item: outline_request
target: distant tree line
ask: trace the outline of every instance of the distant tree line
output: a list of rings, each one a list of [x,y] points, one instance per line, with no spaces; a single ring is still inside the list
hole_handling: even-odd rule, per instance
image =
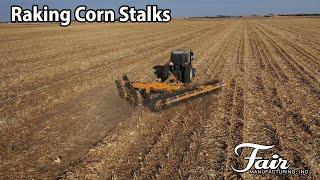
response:
[[[240,18],[244,16],[234,16],[222,15],[218,15],[216,16],[206,16],[200,17],[202,16],[196,17],[190,17],[187,19],[192,19],[205,18],[209,19],[222,18]]]
[[[196,19],[203,18],[208,19],[225,18],[234,18],[251,17],[266,17],[283,16],[320,16],[320,14],[314,13],[316,14],[301,13],[299,14],[274,14],[260,15],[254,14],[247,16],[235,16],[223,15],[211,16],[207,16],[191,17],[187,18],[190,19]]]
[[[320,14],[314,13],[316,14],[280,14],[277,16],[320,16]]]

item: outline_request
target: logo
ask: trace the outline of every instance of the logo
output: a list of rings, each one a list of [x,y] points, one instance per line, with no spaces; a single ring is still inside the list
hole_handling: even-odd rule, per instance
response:
[[[234,152],[237,156],[241,156],[239,154],[239,150],[246,148],[248,148],[252,151],[249,157],[245,157],[244,160],[247,161],[244,168],[242,169],[237,169],[240,167],[235,167],[231,166],[231,167],[235,172],[242,173],[248,172],[252,174],[284,174],[308,174],[308,170],[297,170],[289,169],[290,165],[286,159],[284,159],[277,154],[273,154],[271,158],[269,159],[265,159],[262,157],[257,156],[257,155],[259,151],[268,150],[272,149],[275,146],[267,146],[256,144],[249,143],[245,143],[239,145],[235,147]]]

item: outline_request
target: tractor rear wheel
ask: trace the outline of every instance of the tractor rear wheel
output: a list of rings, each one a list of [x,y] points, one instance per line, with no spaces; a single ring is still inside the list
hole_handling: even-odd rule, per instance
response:
[[[194,76],[194,74],[193,69],[191,65],[187,65],[189,66],[186,66],[184,72],[184,76],[182,77],[184,77],[182,82],[187,83],[191,83]]]

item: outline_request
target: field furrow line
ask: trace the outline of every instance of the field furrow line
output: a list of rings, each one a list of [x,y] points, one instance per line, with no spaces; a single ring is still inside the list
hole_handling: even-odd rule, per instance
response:
[[[163,131],[162,131],[158,141],[150,150],[146,155],[142,157],[143,161],[140,162],[141,166],[137,169],[135,174],[138,178],[145,179],[153,179],[157,177],[161,172],[166,169],[165,167],[172,157],[171,158],[170,151],[172,154],[172,148],[180,149],[180,143],[185,142],[189,145],[195,135],[199,131],[198,129],[202,127],[198,125],[198,121],[195,119],[187,120],[183,118],[182,114],[176,113],[180,116],[176,116],[170,119],[170,121]],[[184,111],[191,106],[187,105],[188,106],[178,111]],[[185,133],[185,129],[189,130],[187,131],[188,135],[182,135]],[[187,139],[176,139],[179,137],[184,137]],[[192,123],[189,126],[188,123]],[[187,150],[184,151],[187,152]]]
[[[284,105],[283,104],[283,100],[278,95],[277,88],[275,87],[277,80],[275,77],[270,74],[264,75],[257,75],[257,89],[266,104],[273,105],[272,109],[269,110],[275,113],[276,117],[271,119],[267,123],[267,129],[272,130],[272,134],[276,135],[281,138],[275,142],[280,145],[278,151],[284,150],[282,152],[287,158],[291,156],[292,151],[286,147],[291,147],[294,145],[289,141],[288,143],[286,132],[289,131],[292,133],[293,137],[296,131],[295,127],[302,130],[306,133],[303,137],[312,136],[312,132],[309,125],[304,122],[300,113],[298,112],[295,113]],[[297,157],[306,159],[308,163],[303,166],[299,166],[299,164],[294,165],[300,168],[306,168],[310,169],[314,172],[316,168],[314,167],[312,157],[305,156],[301,149],[299,154],[295,153]],[[255,49],[259,50],[260,47],[256,46]],[[291,121],[289,126],[288,124],[288,120]],[[264,78],[269,81],[263,81]],[[304,152],[308,151],[305,148]],[[272,83],[266,83],[270,81]],[[269,128],[274,127],[276,128]]]
[[[245,28],[244,29],[241,35],[240,36],[240,40],[238,45],[237,54],[237,60],[236,62],[238,65],[241,73],[245,72],[244,71],[244,66],[243,68],[244,64],[243,62],[244,56],[244,48],[245,44],[244,40],[245,42],[244,35],[246,34],[247,22],[245,22],[244,26],[241,28]]]
[[[301,39],[304,43],[304,44],[309,46],[311,45],[310,44],[314,46],[310,46],[313,48],[319,52],[320,50],[319,48],[320,44],[318,40],[317,42],[318,37],[311,34],[307,32],[306,33],[306,29],[297,29],[296,27],[290,26],[291,27],[281,24],[283,25],[277,25],[270,23],[266,23],[270,26],[283,30],[283,31],[291,33],[298,37],[300,37],[300,41]],[[303,37],[305,36],[306,38]]]
[[[152,164],[151,168],[156,168],[154,169],[148,169],[152,172],[154,170],[156,171],[152,173],[156,173],[162,165],[161,164],[161,160],[166,159],[167,152],[170,146],[174,143],[173,139],[177,134],[183,122],[176,122],[176,118],[177,119],[181,118],[181,114],[177,113],[174,117],[170,118],[166,118],[166,120],[162,120],[158,123],[157,128],[152,128],[152,131],[147,134],[143,135],[144,138],[139,138],[137,142],[132,146],[128,150],[129,153],[125,155],[121,155],[125,158],[126,157],[131,158],[125,161],[126,165],[122,164],[116,164],[115,163],[116,167],[112,174],[116,174],[125,177],[138,177],[142,176],[148,177],[148,174],[141,174],[142,172],[146,173],[149,171],[145,166],[149,163],[156,163]],[[158,153],[162,152],[165,154],[157,154],[157,159],[150,159],[155,152]],[[163,157],[159,155],[165,155]],[[130,167],[128,170],[128,166]]]
[[[316,77],[309,72],[303,67],[298,63],[297,63],[295,59],[280,46],[269,36],[265,33],[261,31],[260,31],[267,39],[268,42],[272,44],[274,49],[277,53],[285,62],[292,71],[293,75],[303,84],[305,84],[318,100],[320,100],[320,92],[319,88],[320,86]]]
[[[302,56],[306,58],[303,59],[308,62],[303,63],[306,65],[311,69],[316,68],[314,73],[318,73],[319,76],[320,68],[319,70],[320,63],[320,59],[310,53],[306,50],[295,43],[291,42],[288,40],[282,37],[281,35],[277,34],[270,30],[265,28],[266,27],[259,23],[256,24],[260,27],[260,28],[265,30],[274,37],[278,39],[285,44],[289,46]]]
[[[277,48],[283,55],[284,56],[288,59],[290,59],[291,65],[295,67],[294,68],[300,71],[314,81],[319,84],[319,80],[315,77],[313,73],[309,72],[310,70],[305,67],[299,63],[296,59],[291,56],[289,52],[287,52],[284,48],[280,46],[278,42],[277,42],[269,35],[270,33],[271,32],[267,33],[263,31],[265,30],[258,27],[257,30],[260,30],[258,31],[270,40],[268,41],[274,44],[274,47],[278,47]]]
[[[285,158],[290,157],[289,151],[287,148],[288,142],[285,142],[285,137],[281,128],[279,130],[279,124],[283,121],[281,117],[282,107],[283,107],[281,99],[277,95],[276,88],[273,86],[277,85],[274,83],[280,80],[270,74],[266,73],[262,73],[258,70],[259,71],[255,71],[256,75],[256,79],[252,79],[254,84],[256,84],[256,90],[254,89],[250,92],[256,99],[255,101],[262,103],[261,100],[264,101],[265,105],[260,106],[259,110],[262,115],[260,118],[261,115],[257,114],[258,116],[255,117],[258,124],[256,125],[259,133],[262,139],[258,138],[257,140],[262,141],[263,144],[268,145],[276,145],[273,151],[281,155],[285,156]],[[254,48],[258,51],[260,51],[261,46],[255,46],[256,44],[254,42],[251,46],[253,52]],[[257,41],[257,38],[253,38],[253,31],[251,31],[250,35],[253,41]],[[267,119],[267,113],[271,113],[274,114],[273,117],[269,117]],[[283,176],[279,175],[275,177],[279,178],[281,179],[289,176]],[[259,66],[259,61],[256,60],[257,70]],[[269,151],[269,153],[264,153],[265,156],[271,156]],[[254,56],[254,60],[258,58]],[[268,78],[268,81],[263,80]],[[268,84],[270,80],[271,84]]]
[[[269,94],[270,94],[269,96],[268,103],[272,104],[282,111],[286,109],[285,108],[283,104],[283,100],[278,96],[277,87],[276,89],[275,84],[277,81],[278,80],[278,83],[284,85],[283,83],[287,82],[286,81],[284,82],[279,79],[274,79],[274,77],[278,77],[277,76],[273,76],[273,74],[269,74],[271,75],[267,76],[271,83],[272,83],[272,87],[270,87]],[[267,51],[263,51],[263,49],[268,49],[268,48],[261,38],[257,38],[256,41],[260,41],[260,43],[264,46],[256,46],[258,51],[261,51],[264,56],[266,57],[270,55]],[[265,86],[263,86],[263,81],[260,74],[260,76],[257,76],[257,83],[260,90],[262,90],[262,92],[266,93],[266,92]],[[300,126],[310,134],[311,130],[310,130],[309,126],[304,123],[305,122],[296,123],[301,125]],[[286,111],[288,111],[287,109]]]
[[[230,28],[224,35],[223,39],[221,43],[223,44],[217,54],[213,57],[212,58],[213,52],[208,58],[208,60],[211,62],[205,67],[204,74],[209,78],[207,79],[212,79],[217,78],[217,75],[220,74],[223,68],[224,67],[219,67],[221,66],[225,63],[225,59],[223,57],[224,54],[232,41],[232,39],[230,36],[234,30],[234,28]]]
[[[249,43],[254,57],[255,57],[256,60],[258,60],[259,68],[262,70],[264,70],[266,65],[264,63],[260,54],[260,50],[259,52],[255,47],[257,47],[257,45],[256,41],[253,40],[254,36],[253,38],[253,33],[250,26],[248,27],[250,27],[248,31],[249,37],[249,39],[250,43]]]
[[[242,143],[242,139],[243,117],[243,91],[241,87],[237,87],[237,83],[235,79],[233,79],[227,92],[226,97],[225,112],[225,116],[224,120],[229,127],[228,137],[226,145],[226,152],[225,156],[226,160],[226,163],[224,171],[224,177],[227,179],[231,179],[235,178],[238,179],[242,179],[241,175],[237,173],[236,173],[231,169],[231,165],[234,167],[241,167],[241,163],[234,155],[233,148],[237,145]]]
[[[252,41],[255,43],[255,47],[261,47],[257,49],[254,50],[258,52],[259,56],[258,58],[263,59],[265,59],[264,64],[267,64],[267,72],[274,76],[280,81],[284,83],[286,83],[289,79],[285,72],[271,56],[270,57],[271,53],[262,40],[258,33],[254,31],[251,32],[253,38],[256,40]]]
[[[244,21],[239,21],[228,33],[222,42],[220,49],[216,56],[214,57],[214,61],[209,65],[205,72],[213,72],[209,77],[219,78],[223,82],[227,84],[228,80],[231,83],[226,87],[227,89],[220,92],[217,99],[211,107],[213,108],[208,116],[208,120],[205,124],[204,137],[203,147],[209,150],[202,150],[203,153],[207,155],[205,166],[208,172],[207,177],[203,176],[210,179],[222,179],[225,175],[225,171],[230,168],[228,162],[227,164],[228,154],[233,150],[229,150],[232,148],[230,142],[228,142],[228,138],[230,134],[230,129],[225,127],[229,127],[231,123],[231,119],[233,102],[233,95],[235,91],[236,85],[236,80],[231,78],[236,76],[237,71],[231,71],[229,67],[238,61],[242,61],[242,59],[238,59],[238,53],[240,37],[241,33],[235,30],[240,27],[238,26],[243,26]],[[239,39],[238,43],[235,39]],[[222,105],[217,105],[219,103]],[[213,141],[215,141],[213,145]]]
[[[165,162],[163,167],[161,168],[159,172],[156,173],[156,177],[160,179],[167,178],[182,178],[186,176],[181,170],[181,169],[183,165],[187,160],[188,156],[193,149],[192,148],[191,144],[194,143],[195,134],[199,133],[201,126],[199,125],[198,118],[187,118],[183,117],[182,122],[182,126],[181,126],[175,131],[178,131],[172,145],[169,148],[167,161]],[[188,113],[192,117],[193,117],[193,113]]]
[[[173,138],[175,134],[171,134],[172,132],[177,133],[173,131],[180,127],[182,122],[177,123],[176,120],[180,118],[181,114],[177,113],[171,118],[167,117],[164,112],[161,116],[161,121],[155,119],[149,120],[154,124],[144,124],[146,120],[141,120],[145,127],[139,127],[137,130],[138,136],[135,141],[130,143],[123,147],[121,151],[117,152],[117,151],[112,152],[113,155],[108,159],[108,163],[104,169],[103,176],[108,179],[115,177],[124,178],[129,179],[127,178],[141,177],[141,169],[144,172],[148,172],[144,165],[150,163],[154,163],[151,170],[155,171],[161,166],[160,161],[156,161],[161,159],[161,154],[157,154],[159,159],[155,159],[151,162],[149,161],[152,156],[154,152],[159,153],[166,150],[171,144],[169,138]],[[78,166],[80,164],[74,164],[74,166]],[[180,109],[183,110],[183,107]],[[112,159],[114,158],[118,160]]]

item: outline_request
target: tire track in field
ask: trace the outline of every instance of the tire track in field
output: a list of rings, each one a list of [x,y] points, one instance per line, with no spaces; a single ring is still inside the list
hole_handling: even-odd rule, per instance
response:
[[[237,59],[236,64],[238,64],[241,74],[242,73],[244,72],[244,66],[243,68],[244,61],[243,63],[244,55],[244,49],[245,43],[244,36],[246,33],[247,22],[245,20],[245,23],[243,27],[244,29],[241,35],[237,50]]]
[[[200,116],[197,112],[193,112],[189,111],[188,113],[183,115],[178,121],[182,122],[182,125],[175,131],[178,131],[176,137],[175,137],[172,145],[168,149],[167,156],[168,156],[160,171],[155,174],[155,177],[162,179],[172,178],[177,179],[182,179],[190,176],[191,173],[189,169],[185,172],[182,171],[184,163],[187,163],[189,155],[193,151],[198,151],[197,148],[199,147],[192,146],[192,143],[195,143],[195,137],[202,133],[201,126],[199,116]],[[192,108],[196,108],[191,103],[186,105],[187,107],[185,110]],[[195,104],[199,104],[199,102]]]
[[[156,148],[161,145],[163,139],[169,137],[166,137],[166,132],[170,131],[172,126],[175,129],[180,129],[181,127],[179,123],[175,124],[174,119],[181,118],[181,114],[177,113],[172,119],[164,116],[164,120],[162,117],[161,122],[157,123],[157,128],[150,129],[152,130],[146,134],[142,135],[142,137],[137,140],[128,150],[128,154],[123,154],[124,159],[129,158],[125,161],[122,161],[126,164],[119,163],[115,164],[113,175],[116,175],[125,178],[138,177],[141,173],[141,169],[145,163],[148,159],[150,155],[154,150]],[[172,139],[166,139],[167,147],[162,147],[165,153],[166,150],[172,142]],[[155,165],[156,169],[157,168],[161,167],[160,163]],[[184,112],[184,107],[180,109]],[[163,154],[158,154],[159,156]],[[173,130],[174,133],[176,132]]]
[[[136,166],[129,167],[132,169],[133,174],[125,177],[137,177],[140,179],[151,179],[157,177],[162,171],[168,169],[164,167],[167,166],[178,168],[180,164],[182,158],[182,154],[175,154],[177,148],[180,151],[185,152],[187,151],[186,147],[191,137],[195,134],[196,128],[195,121],[187,120],[182,113],[174,113],[177,115],[171,118],[167,117],[166,124],[163,128],[159,129],[156,139],[149,148],[141,148],[141,142],[138,148],[133,148],[138,150],[135,152],[140,152],[140,157]],[[187,112],[188,107],[181,107],[176,111],[183,112]],[[171,162],[174,160],[179,162]],[[140,140],[145,141],[145,138]],[[164,114],[168,114],[165,111]],[[154,134],[151,135],[154,136]]]
[[[159,140],[153,147],[145,156],[144,160],[141,164],[141,165],[140,169],[135,172],[137,172],[136,174],[139,178],[144,179],[154,179],[160,172],[163,168],[166,161],[167,162],[170,156],[168,153],[169,149],[170,146],[174,146],[174,139],[176,135],[177,137],[177,133],[181,133],[176,129],[182,127],[182,122],[171,122],[169,126],[163,131]]]
[[[235,78],[231,80],[230,88],[226,95],[226,99],[225,112],[226,115],[224,120],[229,124],[229,132],[227,141],[226,164],[226,168],[224,172],[224,178],[229,179],[243,179],[242,174],[236,172],[230,167],[241,168],[243,165],[241,158],[241,151],[238,158],[234,153],[234,148],[243,142],[244,116],[244,109],[245,107],[244,96],[245,90],[241,87],[244,81],[245,83],[244,76],[245,71],[244,69],[245,47],[246,41],[245,36],[248,32],[247,31],[247,20],[243,21],[242,31],[239,38],[236,54],[236,58],[234,64],[238,65],[238,70]]]
[[[236,167],[242,167],[241,162],[234,154],[233,151],[234,147],[242,143],[242,135],[244,115],[243,114],[244,106],[243,93],[243,89],[237,85],[236,79],[233,79],[227,92],[226,97],[225,112],[225,116],[224,121],[229,125],[229,129],[228,138],[226,145],[226,156],[225,154],[226,163],[224,173],[224,177],[227,179],[232,179],[234,178],[239,179],[243,179],[239,173],[235,173],[231,168],[231,166]]]
[[[232,121],[231,125],[230,136],[230,141],[232,141],[231,146],[231,147],[235,147],[240,144],[243,143],[243,134],[244,114],[244,91],[242,87],[237,85],[235,103],[236,105],[234,110],[234,114],[235,116]],[[233,150],[234,148],[231,149],[232,154],[232,158],[230,159],[232,163],[229,163],[234,165],[232,166],[234,167],[242,167],[242,163],[241,160],[235,157],[234,156]],[[229,173],[233,174],[233,178],[234,177],[240,178],[241,175],[239,173],[235,173],[234,171],[230,169]],[[231,166],[231,164],[230,166],[228,165],[229,169]],[[227,178],[229,177],[227,176],[226,176]]]
[[[168,112],[163,112],[163,117],[158,123],[154,129],[141,137],[135,142],[135,144],[128,149],[128,154],[120,154],[123,163],[117,163],[120,160],[114,161],[110,161],[117,164],[111,165],[114,170],[107,177],[131,178],[135,177],[139,179],[154,178],[163,175],[163,173],[169,174],[171,177],[177,175],[176,171],[182,164],[186,154],[189,150],[191,142],[200,127],[195,119],[189,119],[184,116],[190,117],[190,115],[186,115],[178,112],[186,112],[190,107],[186,107],[182,106],[177,109],[174,117],[167,116]],[[170,171],[169,172],[167,166],[169,166]]]
[[[201,152],[204,148],[202,145],[202,138],[204,135],[204,123],[208,114],[207,107],[208,102],[203,102],[206,100],[202,99],[201,99],[198,101],[202,101],[200,105],[196,104],[193,108],[197,111],[195,117],[194,117],[196,121],[195,124],[195,130],[190,139],[188,150],[178,172],[180,173],[180,178],[183,179],[200,179],[204,177],[207,172],[207,171],[203,166],[205,162],[205,154]]]
[[[250,37],[249,39],[250,41],[251,49],[256,60],[257,58],[259,66],[259,67],[261,70],[265,69],[265,65],[262,59],[259,50],[258,52],[256,48],[253,48],[257,46],[255,41],[253,39],[252,35],[248,36]],[[249,31],[249,34],[252,34],[252,31]]]

